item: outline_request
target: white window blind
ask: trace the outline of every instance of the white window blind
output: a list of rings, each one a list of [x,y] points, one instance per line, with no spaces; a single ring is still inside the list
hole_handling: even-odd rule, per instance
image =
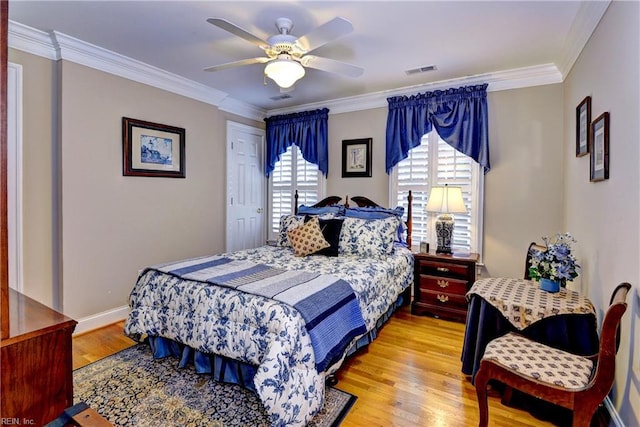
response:
[[[407,208],[407,196],[410,189],[413,196],[413,216],[412,241],[416,246],[421,241],[428,241],[433,249],[436,245],[435,222],[437,214],[424,212],[427,202],[431,186],[447,184],[451,186],[461,187],[463,196],[467,210],[467,214],[454,214],[455,225],[452,246],[454,250],[480,253],[482,229],[482,193],[483,177],[480,165],[469,157],[457,151],[440,138],[436,132],[432,132],[422,137],[421,145],[411,150],[408,157],[397,164],[392,173],[390,194],[398,196],[394,203]]]
[[[269,215],[269,239],[276,239],[279,228],[281,216],[291,214],[295,211],[295,191],[298,190],[298,204],[312,205],[321,199],[324,193],[324,179],[317,166],[304,160],[297,146],[291,145],[286,152],[282,154],[269,179],[269,198],[270,202]]]

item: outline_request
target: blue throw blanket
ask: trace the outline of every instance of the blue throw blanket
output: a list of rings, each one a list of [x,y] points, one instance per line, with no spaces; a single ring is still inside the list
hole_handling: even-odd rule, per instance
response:
[[[266,297],[285,303],[297,309],[304,318],[314,351],[317,371],[322,372],[334,363],[338,361],[347,345],[355,338],[366,332],[365,323],[355,293],[347,282],[334,276],[302,271],[291,271],[243,260],[236,260],[222,256],[210,256],[161,265],[150,268],[185,279],[223,286]]]

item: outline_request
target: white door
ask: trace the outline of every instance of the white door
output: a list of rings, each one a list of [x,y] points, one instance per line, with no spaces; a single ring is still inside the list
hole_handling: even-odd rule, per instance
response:
[[[265,222],[265,207],[266,179],[263,172],[264,130],[232,122],[227,122],[227,219],[226,248],[227,252],[236,250],[261,246],[266,243]]]

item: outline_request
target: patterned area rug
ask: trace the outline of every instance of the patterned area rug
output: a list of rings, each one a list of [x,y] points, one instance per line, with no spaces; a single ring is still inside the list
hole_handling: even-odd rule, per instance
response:
[[[176,358],[153,359],[149,345],[139,344],[74,371],[74,403],[84,402],[116,426],[225,426],[269,426],[268,416],[260,400],[254,393],[236,385],[216,382],[206,375],[197,375],[191,367],[180,369]],[[331,387],[327,387],[325,405],[321,412],[314,417],[309,426],[338,426],[355,401],[355,396]]]

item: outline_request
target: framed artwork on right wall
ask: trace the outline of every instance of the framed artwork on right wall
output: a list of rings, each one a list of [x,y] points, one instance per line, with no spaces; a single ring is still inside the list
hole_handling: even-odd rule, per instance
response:
[[[589,153],[590,139],[591,107],[591,97],[587,95],[576,108],[576,157],[581,157]]]
[[[604,181],[609,178],[609,113],[605,112],[591,122],[591,130],[590,165],[590,182]]]

